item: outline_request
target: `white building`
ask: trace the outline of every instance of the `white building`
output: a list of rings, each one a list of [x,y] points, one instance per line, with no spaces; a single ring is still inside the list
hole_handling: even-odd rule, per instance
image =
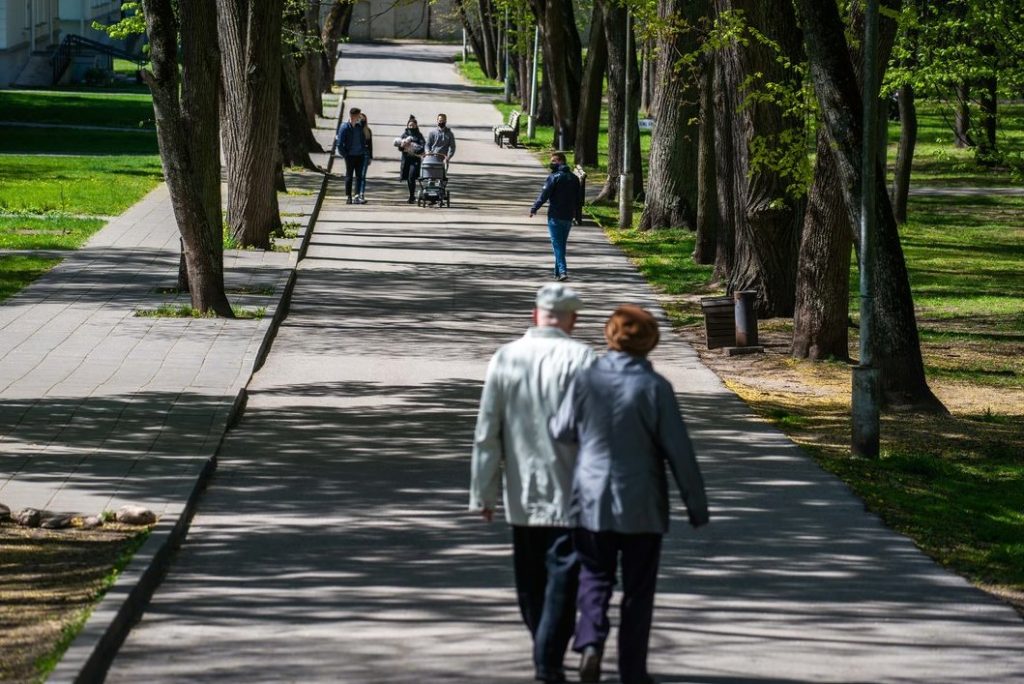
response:
[[[461,36],[461,28],[451,0],[442,0],[434,2],[427,0],[361,0],[354,5],[349,35],[352,41],[383,39],[452,40]]]
[[[75,34],[94,40],[110,42],[106,35],[92,28],[93,21],[112,23],[120,18],[120,0],[0,0],[0,87],[6,87],[27,69],[33,69],[43,73],[64,35]]]

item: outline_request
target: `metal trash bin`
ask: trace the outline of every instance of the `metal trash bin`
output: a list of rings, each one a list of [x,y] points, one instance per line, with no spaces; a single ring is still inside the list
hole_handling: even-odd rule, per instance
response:
[[[735,347],[754,347],[759,345],[758,338],[758,321],[755,307],[757,294],[757,290],[734,291],[733,296],[735,303]]]

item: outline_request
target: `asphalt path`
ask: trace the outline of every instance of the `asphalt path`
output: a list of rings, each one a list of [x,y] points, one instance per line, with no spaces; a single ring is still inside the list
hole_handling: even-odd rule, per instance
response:
[[[489,129],[502,118],[484,97],[459,80],[449,60],[455,47],[404,45],[346,45],[338,73],[349,89],[348,105],[366,110],[377,141],[365,206],[345,205],[341,183],[334,183],[301,270],[290,311],[265,366],[253,379],[247,413],[222,446],[220,465],[175,565],[113,665],[109,682],[273,681],[378,683],[447,682],[494,684],[531,681],[530,642],[516,610],[507,525],[485,523],[465,513],[472,431],[485,364],[497,346],[518,336],[528,324],[533,294],[550,276],[551,258],[545,224],[526,215],[545,171],[526,151],[496,149]],[[909,540],[885,528],[847,489],[772,428],[757,419],[704,367],[689,346],[667,334],[651,360],[674,383],[692,431],[709,488],[713,524],[695,533],[678,505],[665,545],[650,658],[651,670],[664,682],[793,684],[807,682],[1024,682],[1024,624],[1017,614],[926,559]],[[578,337],[599,347],[602,321],[616,303],[656,304],[656,299],[626,259],[592,226],[574,228],[569,247],[569,271],[585,302]],[[446,113],[460,143],[451,171],[452,208],[421,209],[407,205],[392,141],[413,112],[426,128],[440,110]]]

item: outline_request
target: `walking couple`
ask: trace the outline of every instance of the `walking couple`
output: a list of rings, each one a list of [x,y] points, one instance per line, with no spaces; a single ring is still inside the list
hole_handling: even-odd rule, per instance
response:
[[[366,116],[357,106],[349,109],[349,120],[342,124],[338,131],[335,146],[338,155],[344,159],[346,170],[345,183],[347,203],[365,204],[366,175],[373,157],[372,133]],[[355,183],[356,196],[353,201],[353,179]]]
[[[599,359],[589,347],[569,338],[583,304],[573,290],[557,282],[538,290],[531,326],[523,337],[500,348],[489,362],[474,439],[470,508],[491,522],[504,481],[504,507],[512,532],[515,580],[520,610],[534,641],[535,679],[546,682],[566,682],[563,659],[574,632],[573,649],[581,654],[580,681],[599,682],[604,645],[610,630],[608,609],[620,564],[623,590],[618,638],[618,671],[623,684],[648,684],[654,681],[647,672],[647,655],[662,537],[668,529],[669,510],[666,465],[670,468],[695,528],[708,523],[708,510],[702,477],[670,383],[653,369],[646,357],[659,341],[658,323],[650,313],[637,306],[619,306],[607,320],[604,331],[609,351]]]

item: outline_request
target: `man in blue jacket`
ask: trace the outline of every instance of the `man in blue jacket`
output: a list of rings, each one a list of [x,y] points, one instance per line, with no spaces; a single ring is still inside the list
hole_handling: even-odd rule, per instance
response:
[[[541,193],[531,208],[530,217],[534,216],[546,201],[548,205],[548,227],[555,260],[554,277],[561,282],[568,279],[566,260],[566,249],[572,221],[576,217],[580,203],[581,186],[577,177],[566,164],[566,158],[563,153],[557,152],[551,154],[549,166],[552,172],[547,178]]]
[[[339,156],[343,157],[346,167],[346,174],[345,183],[347,198],[347,204],[352,204],[352,197],[353,175],[356,181],[356,187],[360,188],[363,171],[364,156],[367,152],[367,148],[360,109],[353,106],[350,110],[350,119],[341,126],[338,133],[335,147]]]

